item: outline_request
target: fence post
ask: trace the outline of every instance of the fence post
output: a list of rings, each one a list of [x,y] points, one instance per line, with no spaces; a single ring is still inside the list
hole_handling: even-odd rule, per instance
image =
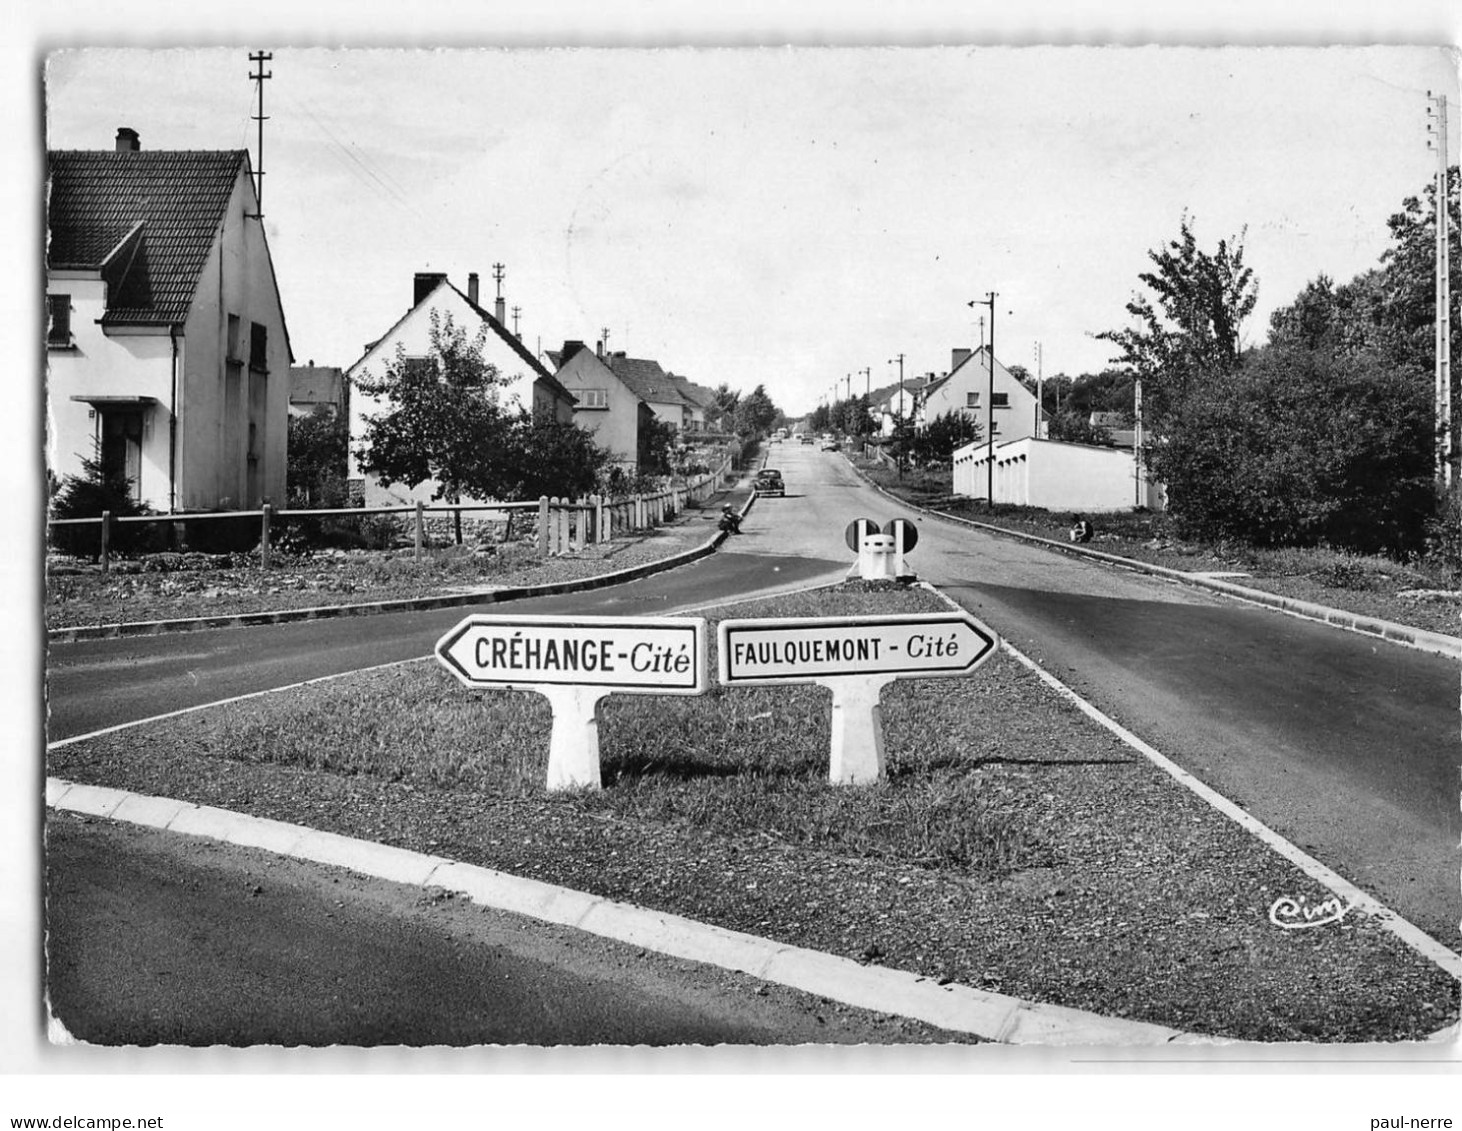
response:
[[[538,557],[547,557],[548,551],[549,529],[549,501],[547,496],[540,496],[539,503],[538,526]]]
[[[589,520],[589,511],[582,501],[576,504],[574,513],[575,521],[573,547],[575,551],[582,551],[586,544],[586,530]]]
[[[99,556],[101,572],[105,574],[109,572],[109,557],[111,514],[110,510],[103,510],[101,517],[101,525],[99,549]]]
[[[260,544],[261,568],[268,569],[270,565],[270,548],[271,504],[266,502],[261,507],[261,539]]]
[[[605,525],[606,513],[603,495],[596,495],[593,500],[596,506],[594,532],[596,543],[602,543],[608,540]]]
[[[418,498],[415,505],[415,560],[419,563],[422,557],[424,538],[424,502]]]

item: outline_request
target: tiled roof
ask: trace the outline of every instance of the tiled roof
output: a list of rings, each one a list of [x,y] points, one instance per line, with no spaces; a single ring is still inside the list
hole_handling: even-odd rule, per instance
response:
[[[476,314],[480,316],[492,332],[496,335],[528,365],[534,374],[534,379],[544,382],[558,397],[576,403],[577,399],[523,344],[519,338],[508,330],[495,316],[476,303],[466,294],[447,281],[444,276],[442,285],[448,286],[460,296]],[[422,302],[427,301],[428,296],[424,296]]]
[[[605,362],[619,379],[641,400],[663,404],[684,404],[685,399],[673,379],[654,360],[630,358],[617,354],[604,357]]]
[[[248,168],[245,150],[219,151],[51,151],[48,155],[49,193],[49,267],[104,269],[110,284],[106,322],[177,324],[186,318],[202,270],[241,170]],[[126,247],[118,246],[132,233]]]

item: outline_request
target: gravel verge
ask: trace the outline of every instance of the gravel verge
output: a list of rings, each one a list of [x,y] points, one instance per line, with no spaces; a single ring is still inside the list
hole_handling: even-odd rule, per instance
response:
[[[646,698],[605,700],[601,728],[606,790],[554,795],[492,767],[500,734],[492,714],[508,696],[465,692],[436,664],[369,673],[78,743],[48,753],[47,773],[67,779],[213,805],[454,858],[945,981],[1228,1039],[1321,1042],[1421,1040],[1458,1018],[1457,984],[1359,911],[1323,927],[1286,931],[1271,924],[1268,911],[1280,897],[1319,904],[1329,893],[1064,702],[1008,656],[999,655],[968,680],[900,681],[883,696],[890,779],[873,787],[826,785],[828,695],[814,688],[719,690],[701,700],[656,700],[679,712],[709,711],[722,738],[712,743],[685,715],[653,731],[644,725]],[[962,864],[929,852],[919,822],[961,827],[936,801],[947,794],[970,799],[1012,831],[1005,856]],[[378,703],[390,730],[332,735],[330,718],[346,704]],[[738,605],[731,616],[806,615],[805,599]],[[916,589],[888,595],[886,611],[947,606]],[[295,720],[307,720],[313,740],[307,761],[283,752]],[[373,769],[372,745],[416,752]],[[547,706],[538,705],[539,775],[547,747]],[[748,822],[744,813],[781,815]]]
[[[701,545],[715,535],[715,510],[691,510],[671,524],[558,557],[538,559],[531,547],[508,546],[492,556],[473,556],[470,551],[443,551],[419,568],[411,551],[322,553],[293,559],[281,556],[267,572],[255,564],[226,568],[196,568],[101,575],[95,568],[69,564],[47,571],[45,617],[47,629],[220,616],[467,594],[512,587],[574,581],[657,562]]]

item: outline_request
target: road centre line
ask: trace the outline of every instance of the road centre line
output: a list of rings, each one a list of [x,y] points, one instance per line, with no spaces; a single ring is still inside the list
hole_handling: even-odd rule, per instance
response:
[[[73,744],[116,733],[140,726],[235,703],[242,702],[278,693],[337,680],[349,676],[384,670],[434,659],[434,653],[424,656],[391,662],[318,677],[308,680],[247,693],[123,723],[48,743],[46,749],[50,752]]]

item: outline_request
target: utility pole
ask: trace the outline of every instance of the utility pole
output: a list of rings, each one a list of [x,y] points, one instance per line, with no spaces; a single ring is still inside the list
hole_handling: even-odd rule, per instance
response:
[[[505,277],[505,267],[501,262],[492,264],[493,275],[496,285],[496,298],[502,299],[502,284]]]
[[[264,122],[268,119],[263,110],[263,83],[272,77],[272,71],[267,72],[263,70],[264,63],[272,60],[272,52],[261,52],[249,53],[249,60],[258,66],[249,76],[256,84],[258,104],[257,113],[252,117],[258,124],[258,133],[256,171],[256,218],[262,220],[263,216],[262,201],[262,179],[264,175],[263,160],[263,144]]]
[[[511,310],[514,332],[515,337],[521,339],[521,334],[519,328],[519,323],[521,310],[521,306],[513,306]]]
[[[1448,157],[1449,145],[1448,105],[1446,96],[1427,94],[1434,104],[1427,113],[1435,119],[1428,129],[1432,136],[1429,145],[1436,150],[1438,157],[1435,192],[1436,264],[1435,291],[1435,414],[1437,435],[1436,468],[1438,480],[1444,490],[1450,489],[1453,479],[1453,450],[1451,414],[1452,396],[1450,365],[1450,327],[1451,321]]]
[[[606,357],[609,355],[609,347],[610,329],[608,326],[601,328],[601,338],[603,346],[603,351]]]
[[[993,383],[995,324],[995,303],[998,293],[989,291],[985,299],[969,301],[968,306],[988,305],[990,312],[990,339],[987,378],[987,509],[993,511],[994,433],[993,410]]]
[[[1037,369],[1037,393],[1035,413],[1035,427],[1034,434],[1037,439],[1041,439],[1041,418],[1043,402],[1042,349],[1042,344],[1038,341],[1033,344]]]

